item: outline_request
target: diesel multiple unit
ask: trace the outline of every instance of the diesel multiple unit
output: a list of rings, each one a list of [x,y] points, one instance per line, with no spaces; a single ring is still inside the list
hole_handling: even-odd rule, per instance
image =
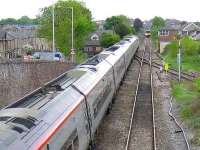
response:
[[[0,111],[0,149],[3,150],[79,150],[85,150],[89,147],[94,147],[94,138],[95,132],[99,125],[104,115],[110,108],[115,94],[130,63],[139,45],[139,39],[135,36],[131,36],[124,39],[118,43],[103,51],[99,54],[89,59],[84,63],[65,73],[41,87],[14,103],[8,106]]]

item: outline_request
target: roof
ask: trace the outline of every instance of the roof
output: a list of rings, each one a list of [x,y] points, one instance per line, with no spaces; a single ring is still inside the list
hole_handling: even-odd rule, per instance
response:
[[[4,39],[6,36],[6,31],[0,31],[0,39]]]
[[[100,44],[99,40],[100,36],[104,33],[113,33],[113,31],[111,30],[98,30],[94,32],[93,32],[88,36],[88,40],[86,42],[85,46],[100,46]],[[96,40],[92,40],[91,37],[95,35],[97,35],[99,38]]]
[[[85,46],[100,46],[100,44],[99,40],[90,40],[86,42]]]
[[[6,40],[21,39],[23,39],[32,37],[36,36],[34,34],[34,32],[19,32],[7,31],[1,30],[0,33],[0,40],[3,39],[7,38],[6,39]]]
[[[161,30],[159,31],[164,30],[177,31],[182,27],[178,25],[168,25],[160,29]]]
[[[200,27],[194,23],[191,23],[187,25],[183,28],[183,31],[200,31]]]

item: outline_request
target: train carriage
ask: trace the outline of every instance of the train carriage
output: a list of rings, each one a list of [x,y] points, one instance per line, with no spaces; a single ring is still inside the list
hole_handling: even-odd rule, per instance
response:
[[[118,43],[73,69],[63,74],[19,100],[0,111],[0,146],[2,150],[6,149],[10,150],[14,150],[18,149],[23,150],[32,149],[36,150],[40,149],[51,150],[65,150],[63,149],[72,150],[85,150],[89,145],[93,145],[94,134],[107,110],[111,106],[113,97],[129,65],[138,46],[138,38],[134,36],[131,36]]]

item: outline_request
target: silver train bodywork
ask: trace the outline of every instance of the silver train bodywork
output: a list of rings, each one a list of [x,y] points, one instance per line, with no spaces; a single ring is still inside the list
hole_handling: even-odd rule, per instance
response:
[[[0,146],[2,150],[25,150],[29,149],[38,150],[38,149],[45,150],[83,150],[87,149],[89,145],[93,145],[93,141],[95,133],[102,119],[106,112],[111,106],[113,98],[132,59],[139,45],[139,39],[135,36],[130,36],[109,48],[73,69],[61,75],[55,79],[16,102],[8,106],[0,111]]]

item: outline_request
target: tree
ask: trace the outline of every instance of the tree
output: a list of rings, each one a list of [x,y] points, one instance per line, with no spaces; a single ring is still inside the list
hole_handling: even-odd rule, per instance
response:
[[[28,25],[32,24],[32,20],[28,17],[26,16],[22,16],[21,18],[17,20],[17,23],[20,25]]]
[[[110,29],[112,30],[122,38],[124,36],[132,32],[131,28],[131,24],[129,19],[125,16],[121,15],[119,16],[113,16],[109,18],[106,19],[104,26],[105,29]]]
[[[120,39],[119,35],[115,34],[107,33],[103,33],[100,38],[100,43],[102,47],[106,48],[112,45],[120,40]]]
[[[120,22],[120,18],[117,16],[113,16],[111,17],[106,19],[104,26],[105,29],[108,30],[110,29],[111,30]]]
[[[2,19],[0,22],[0,24],[11,24],[9,25],[17,24],[17,20],[13,18],[8,18],[6,19]]]
[[[26,16],[22,16],[21,18],[17,20],[13,18],[2,19],[0,20],[0,24],[4,24],[4,25],[8,24],[13,25],[27,25],[38,24],[38,18],[36,18],[32,19]]]
[[[71,35],[72,37],[71,31],[71,27],[72,21],[71,16],[72,11],[71,11],[70,7],[73,7],[74,11],[74,47],[78,50],[82,49],[84,45],[85,41],[88,36],[89,33],[94,30],[94,25],[92,21],[92,18],[90,10],[85,7],[79,2],[73,0],[63,1],[59,0],[55,5],[55,10],[54,8],[55,16],[55,38],[56,48],[60,49],[65,55],[69,55],[71,47]],[[52,6],[48,6],[50,7],[46,7],[41,10],[41,15],[37,18],[39,18],[39,21],[40,27],[38,31],[39,36],[48,39],[50,42],[52,39]]]
[[[134,27],[136,32],[138,32],[143,26],[143,22],[138,18],[137,17],[134,21]]]
[[[127,35],[131,33],[131,27],[129,27],[122,23],[120,23],[115,26],[115,30],[116,34],[117,34],[121,37],[119,38],[123,38],[126,34]]]
[[[151,34],[152,38],[154,41],[158,39],[158,32],[161,28],[165,26],[165,20],[163,18],[159,17],[155,16],[157,17],[154,17],[152,21]]]

